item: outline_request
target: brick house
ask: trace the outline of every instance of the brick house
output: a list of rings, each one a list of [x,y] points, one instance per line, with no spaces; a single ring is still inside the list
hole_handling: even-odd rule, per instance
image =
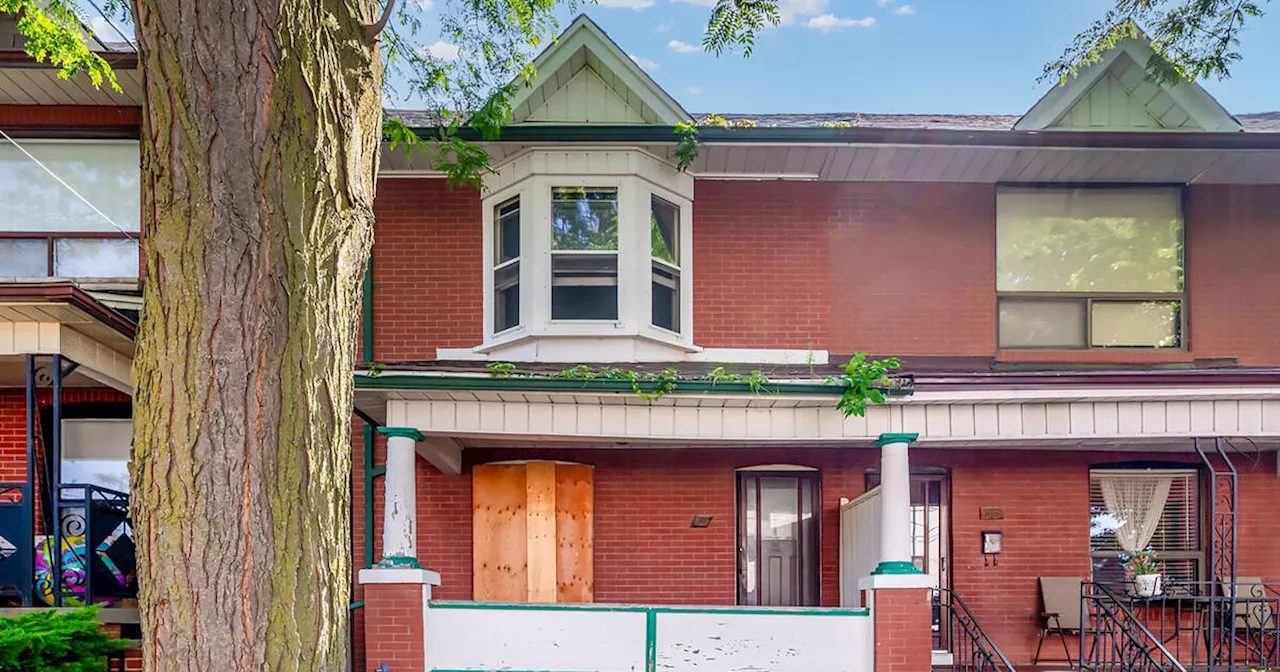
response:
[[[381,169],[353,437],[355,591],[351,631],[359,670],[626,669],[917,670],[928,663],[994,669],[1083,656],[1102,666],[1121,652],[1146,665],[1275,666],[1280,547],[1268,508],[1280,493],[1280,349],[1270,331],[1280,326],[1280,116],[1231,114],[1196,85],[1161,86],[1144,79],[1145,44],[1128,42],[1018,115],[753,115],[754,126],[700,128],[696,159],[679,171],[673,125],[694,118],[584,16],[537,60],[539,76],[520,91],[482,191],[447,185],[438,173],[388,148]],[[59,541],[51,521],[88,509],[89,488],[117,492],[129,437],[115,438],[127,396],[136,290],[136,205],[132,216],[83,212],[36,227],[22,211],[3,218],[10,264],[26,264],[39,244],[44,266],[1,271],[0,302],[0,366],[0,487],[31,528],[0,528],[0,537],[84,550],[97,540]],[[65,208],[128,191],[128,170],[106,186],[97,167],[136,165],[139,91],[128,79],[124,104],[29,68],[0,64],[0,127],[18,142],[0,146],[0,189],[53,189],[35,156],[82,194]],[[836,407],[843,388],[829,381],[856,352],[902,358],[887,403],[847,418]],[[1119,555],[1150,547],[1162,558],[1163,596],[1143,597],[1125,575]],[[1067,610],[1039,579],[1072,580]],[[98,595],[46,580],[50,599]],[[0,564],[3,577],[41,575],[11,558]],[[80,500],[40,495],[80,480]],[[79,247],[93,247],[81,272],[63,271]],[[54,163],[65,146],[96,158]],[[396,111],[409,124],[431,131],[426,115]],[[103,44],[128,75],[131,55]]]

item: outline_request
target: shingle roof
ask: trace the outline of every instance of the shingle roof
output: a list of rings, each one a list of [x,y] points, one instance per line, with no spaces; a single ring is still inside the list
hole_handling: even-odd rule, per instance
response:
[[[824,122],[830,124],[845,122],[868,128],[888,128],[987,131],[1010,131],[1021,115],[890,114],[846,113],[778,114],[750,114],[740,113],[720,115],[730,122],[748,118],[763,127],[773,126],[787,128],[820,127]],[[1280,111],[1262,113],[1235,115],[1247,132],[1280,132]],[[441,122],[440,113],[428,110],[386,109],[387,116],[397,117],[410,127],[431,127]],[[697,112],[693,117],[700,120],[706,114]]]

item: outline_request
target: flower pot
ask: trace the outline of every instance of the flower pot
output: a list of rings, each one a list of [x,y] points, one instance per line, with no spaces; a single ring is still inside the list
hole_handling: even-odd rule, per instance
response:
[[[1136,575],[1134,578],[1136,594],[1140,597],[1153,597],[1162,594],[1161,574],[1152,574]]]

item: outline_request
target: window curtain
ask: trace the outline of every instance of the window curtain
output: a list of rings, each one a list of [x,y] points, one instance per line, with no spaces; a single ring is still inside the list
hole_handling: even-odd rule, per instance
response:
[[[1114,517],[1119,525],[1114,531],[1115,540],[1125,552],[1132,553],[1146,548],[1153,538],[1161,518],[1173,480],[1172,476],[1142,474],[1138,475],[1108,475],[1099,477],[1099,484],[1108,513]]]

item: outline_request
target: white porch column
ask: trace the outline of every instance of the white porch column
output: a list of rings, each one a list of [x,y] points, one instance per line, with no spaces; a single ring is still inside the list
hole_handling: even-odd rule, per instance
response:
[[[918,434],[886,433],[880,435],[875,444],[882,450],[880,491],[881,509],[881,556],[879,564],[874,574],[920,574],[913,564],[910,534],[910,475],[908,451],[909,444],[918,438]]]
[[[416,443],[423,440],[423,436],[415,428],[395,427],[379,427],[377,431],[387,437],[387,448],[384,503],[384,523],[382,539],[382,556],[378,567],[420,567],[417,558],[416,531],[416,490],[415,475]]]

